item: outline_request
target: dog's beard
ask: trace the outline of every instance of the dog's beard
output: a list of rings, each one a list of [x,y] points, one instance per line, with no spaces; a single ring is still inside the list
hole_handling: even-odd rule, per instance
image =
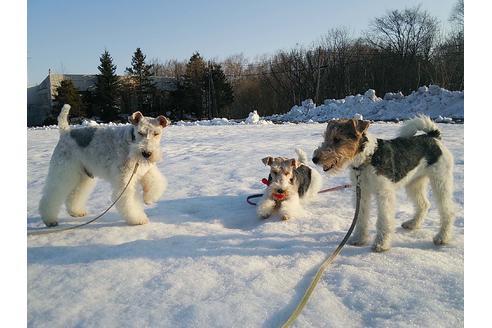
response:
[[[349,166],[352,161],[351,159],[341,158],[336,158],[336,159],[325,164],[324,163],[319,165],[323,169],[324,173],[329,174],[327,175],[332,176],[337,175],[341,173]]]

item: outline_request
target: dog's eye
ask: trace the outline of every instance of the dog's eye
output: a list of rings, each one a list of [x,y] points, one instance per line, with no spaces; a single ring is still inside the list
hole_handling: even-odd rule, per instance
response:
[[[142,132],[140,131],[137,133],[141,136],[145,136],[146,135]]]
[[[158,136],[160,134],[158,132],[154,132],[153,134],[154,136]]]
[[[341,139],[337,137],[334,137],[333,140],[334,144],[336,144],[340,143]]]
[[[291,178],[290,181],[290,183],[293,183],[293,180],[295,179]]]

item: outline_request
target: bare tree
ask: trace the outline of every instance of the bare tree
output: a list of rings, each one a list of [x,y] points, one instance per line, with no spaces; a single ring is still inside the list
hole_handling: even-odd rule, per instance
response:
[[[464,1],[462,0],[458,0],[454,7],[453,8],[449,21],[455,25],[459,30],[463,30],[464,28]]]
[[[419,55],[424,57],[428,57],[434,42],[438,29],[438,20],[425,11],[421,10],[419,6],[413,8],[402,10],[404,11],[395,10],[388,12],[385,16],[377,18],[371,23],[369,31],[367,35],[367,41],[372,45],[384,50],[398,54],[403,57],[410,57]]]

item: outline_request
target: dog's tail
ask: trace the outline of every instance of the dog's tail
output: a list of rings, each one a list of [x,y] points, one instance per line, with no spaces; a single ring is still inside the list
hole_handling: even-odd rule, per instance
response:
[[[308,162],[307,156],[305,152],[301,149],[300,148],[296,148],[295,151],[297,153],[298,157],[298,161],[304,164],[307,164]]]
[[[68,116],[71,106],[68,104],[64,104],[64,106],[62,108],[58,117],[58,125],[60,133],[62,133],[66,132],[70,130],[70,128],[68,120]]]
[[[423,131],[429,136],[435,138],[440,139],[441,133],[437,126],[428,116],[424,115],[419,115],[414,118],[409,120],[400,128],[399,135],[401,137],[410,137],[415,135],[419,131]]]

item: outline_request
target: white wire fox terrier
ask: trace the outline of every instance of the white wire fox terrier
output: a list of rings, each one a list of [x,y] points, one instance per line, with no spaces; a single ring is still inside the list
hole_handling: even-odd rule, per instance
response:
[[[261,160],[264,164],[270,166],[270,172],[266,190],[257,207],[257,213],[258,217],[265,219],[271,216],[274,212],[278,212],[282,220],[286,220],[292,217],[297,217],[303,214],[302,205],[308,204],[316,198],[321,186],[321,177],[319,173],[307,165],[307,156],[301,149],[295,149],[299,160],[282,157],[266,157]]]
[[[429,181],[440,213],[440,230],[433,240],[437,246],[450,242],[452,232],[454,205],[452,198],[453,190],[453,156],[441,141],[441,133],[435,123],[427,116],[419,116],[406,122],[400,129],[399,137],[391,140],[378,139],[367,132],[370,122],[353,119],[332,121],[328,123],[324,137],[324,141],[314,152],[312,160],[326,171],[336,174],[351,166],[351,180],[355,187],[355,169],[359,169],[361,194],[359,218],[350,244],[358,246],[365,245],[368,240],[368,224],[371,195],[376,195],[378,214],[376,226],[377,231],[373,247],[373,251],[380,252],[389,250],[395,223],[395,193],[398,188],[404,187],[415,208],[413,219],[403,222],[402,227],[410,230],[419,228],[431,205],[426,196]],[[424,134],[416,135],[417,131],[423,131]]]
[[[60,138],[51,158],[48,174],[39,206],[39,211],[43,221],[49,227],[58,225],[57,218],[60,207],[65,202],[68,213],[74,217],[81,217],[87,214],[85,205],[92,190],[95,185],[95,177],[100,177],[110,182],[112,186],[114,200],[120,194],[128,182],[137,162],[139,166],[131,182],[115,206],[128,224],[134,225],[144,224],[148,222],[148,218],[144,211],[143,205],[137,194],[138,185],[142,185],[143,193],[143,199],[146,204],[156,202],[167,188],[167,181],[157,168],[156,163],[162,156],[160,143],[164,128],[171,123],[164,115],[156,118],[145,117],[138,111],[132,114],[128,119],[131,125],[112,127],[88,127],[71,129],[67,119],[70,106],[64,105],[58,117],[58,122]]]

